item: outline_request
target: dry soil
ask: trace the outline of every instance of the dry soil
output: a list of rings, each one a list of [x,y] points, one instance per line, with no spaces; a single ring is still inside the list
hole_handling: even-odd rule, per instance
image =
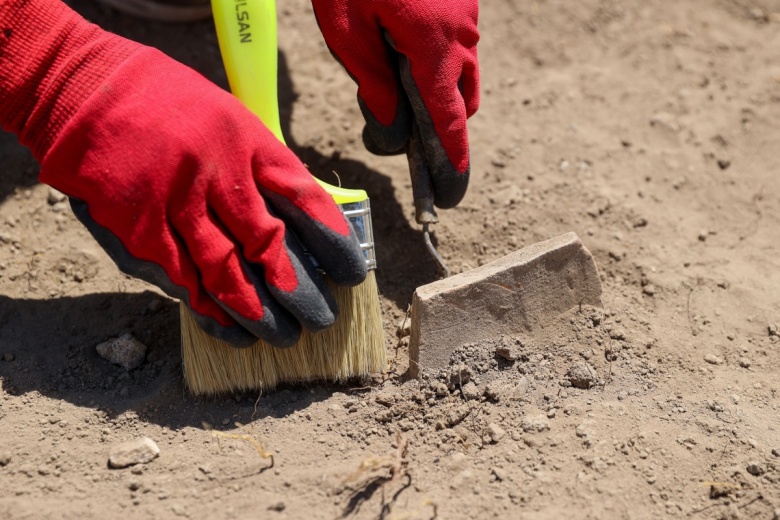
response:
[[[416,287],[437,277],[412,217],[411,190],[403,157],[374,157],[362,149],[354,85],[328,54],[306,0],[280,1],[281,110],[290,144],[317,175],[368,189],[374,209],[380,268],[378,276],[393,367],[382,377],[345,386],[313,385],[213,399],[193,399],[182,386],[177,304],[149,286],[121,275],[57,196],[36,181],[38,166],[10,134],[0,139],[0,518],[25,518],[415,518],[780,518],[780,200],[780,3],[776,0],[545,0],[484,0],[481,6],[483,105],[471,122],[473,182],[461,206],[443,213],[435,232],[440,250],[453,272],[467,270],[539,240],[575,230],[595,256],[602,276],[605,309],[575,309],[535,337],[508,337],[463,347],[453,359],[453,371],[421,381],[403,379],[407,346],[394,335]],[[101,26],[158,48],[226,86],[211,23],[169,26],[131,19],[87,0],[71,4]],[[144,363],[128,373],[96,354],[96,344],[129,332],[150,348]],[[108,469],[110,447],[146,435],[158,443],[162,454],[150,463],[125,469]],[[252,438],[273,454],[273,465],[253,446]]]

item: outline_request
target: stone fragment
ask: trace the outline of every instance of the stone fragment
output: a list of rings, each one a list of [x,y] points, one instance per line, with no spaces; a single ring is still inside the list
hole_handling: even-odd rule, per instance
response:
[[[513,362],[519,359],[520,354],[519,350],[515,347],[507,346],[501,346],[495,349],[495,355],[500,358],[504,359],[507,361]]]
[[[748,473],[754,476],[760,476],[764,474],[766,470],[760,463],[752,461],[748,463],[747,468],[746,467]]]
[[[487,434],[492,444],[498,443],[506,434],[505,430],[495,423],[489,423],[487,430]]]
[[[704,359],[707,363],[714,365],[720,365],[724,362],[723,358],[713,354],[707,354]]]
[[[109,465],[113,468],[123,468],[138,464],[146,464],[159,456],[160,450],[156,443],[148,437],[144,437],[117,445],[111,448],[109,455]]]
[[[10,453],[8,452],[3,452],[1,453],[0,454],[0,467],[3,467],[8,465],[11,461],[12,457]]]
[[[753,365],[750,359],[745,357],[740,357],[738,361],[740,367],[745,368],[749,368]]]
[[[414,294],[411,313],[410,364],[409,374],[419,378],[420,370],[437,372],[448,368],[451,353],[467,343],[521,334],[527,336],[572,308],[584,305],[601,307],[601,287],[599,275],[592,256],[573,232],[529,246],[478,268],[419,287]]]
[[[99,355],[111,363],[119,365],[129,371],[141,365],[145,358],[147,347],[129,333],[96,345],[96,349]]]
[[[567,373],[567,378],[571,385],[576,388],[587,389],[596,384],[597,376],[596,370],[589,364],[584,362],[582,363],[578,363],[571,367],[570,368]]]

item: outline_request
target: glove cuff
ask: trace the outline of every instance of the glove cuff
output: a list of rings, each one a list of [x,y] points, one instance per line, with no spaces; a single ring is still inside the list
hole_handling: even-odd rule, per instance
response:
[[[0,124],[5,130],[15,133],[23,144],[30,148],[37,160],[41,161],[61,131],[79,108],[117,66],[136,50],[140,45],[105,31],[87,21],[59,0],[6,0],[0,4]]]

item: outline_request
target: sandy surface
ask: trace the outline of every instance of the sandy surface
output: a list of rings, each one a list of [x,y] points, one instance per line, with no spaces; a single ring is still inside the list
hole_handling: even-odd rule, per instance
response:
[[[196,400],[182,387],[177,305],[149,286],[122,276],[67,209],[36,182],[37,165],[11,135],[0,135],[0,518],[434,518],[780,518],[780,202],[777,196],[780,153],[780,3],[776,0],[483,1],[481,10],[483,104],[471,123],[473,167],[471,190],[459,208],[442,213],[436,233],[440,250],[453,271],[465,271],[537,241],[575,230],[596,258],[602,277],[605,309],[573,310],[535,338],[509,338],[464,349],[461,358],[473,385],[450,386],[443,380],[404,381],[405,345],[402,341],[392,372],[366,386],[286,388],[269,395],[250,394]],[[396,352],[395,332],[416,287],[437,277],[412,218],[411,192],[404,159],[373,157],[362,149],[354,87],[325,49],[307,1],[281,1],[282,107],[289,142],[318,176],[337,171],[346,185],[367,188],[374,206],[380,268],[378,275],[391,354]],[[176,26],[142,23],[83,0],[73,5],[102,26],[159,48],[225,85],[211,24]],[[143,365],[129,373],[97,356],[96,344],[129,331],[150,349]],[[108,452],[114,445],[146,435],[162,450],[153,462],[125,469],[108,469]],[[571,387],[571,369],[594,375],[584,388]],[[255,439],[275,456],[272,468],[248,440]],[[518,353],[514,362],[494,357],[501,345]]]

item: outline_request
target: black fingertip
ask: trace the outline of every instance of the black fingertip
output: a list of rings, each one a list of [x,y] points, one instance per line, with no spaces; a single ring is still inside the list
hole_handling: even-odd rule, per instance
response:
[[[328,288],[324,277],[314,266],[311,260],[303,251],[292,232],[288,230],[285,236],[285,242],[288,256],[291,262],[297,278],[297,287],[292,291],[284,291],[269,284],[268,288],[275,299],[281,305],[297,319],[305,330],[319,332],[333,325],[338,317],[338,307],[335,299]]]
[[[342,249],[338,255],[333,255],[334,260],[329,262],[327,266],[323,265],[325,271],[334,283],[338,285],[352,287],[361,284],[366,278],[368,271],[365,257],[362,250],[358,248],[352,247],[346,247]],[[354,231],[351,231],[351,235],[354,235]],[[355,236],[355,244],[358,240]]]
[[[368,150],[378,155],[391,155],[403,152],[410,135],[413,118],[411,107],[403,93],[399,93],[399,99],[394,120],[391,125],[386,126],[379,122],[363,100],[358,96],[358,103],[366,123],[363,140]],[[370,135],[370,143],[366,142],[365,134]],[[378,150],[378,153],[373,150]]]
[[[244,346],[249,346],[259,340],[263,341],[277,348],[288,348],[294,346],[300,339],[302,331],[300,324],[282,309],[275,306],[272,302],[271,294],[265,290],[263,296],[263,318],[259,320],[250,320],[220,302],[216,297],[211,295],[229,315],[253,336],[252,342]]]
[[[403,148],[393,151],[388,151],[382,148],[374,139],[367,125],[364,125],[361,137],[365,148],[371,153],[378,156],[391,156],[403,153]]]
[[[463,173],[459,172],[450,166],[448,161],[443,167],[433,168],[434,172],[432,176],[434,200],[435,206],[441,209],[448,209],[453,208],[459,204],[463,199],[468,188],[470,173],[470,166]]]

